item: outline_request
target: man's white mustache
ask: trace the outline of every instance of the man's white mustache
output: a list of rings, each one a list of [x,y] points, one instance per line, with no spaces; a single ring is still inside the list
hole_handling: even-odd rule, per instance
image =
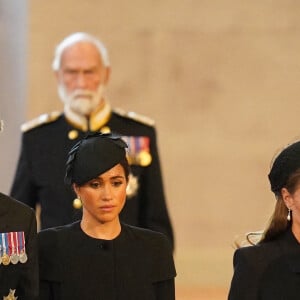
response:
[[[78,98],[82,97],[87,98],[91,98],[97,93],[93,92],[84,90],[78,90],[74,91],[71,95],[71,98]]]

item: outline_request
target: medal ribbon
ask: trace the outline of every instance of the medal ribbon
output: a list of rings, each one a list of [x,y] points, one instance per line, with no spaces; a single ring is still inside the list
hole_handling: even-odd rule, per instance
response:
[[[150,151],[149,146],[150,139],[147,137],[141,137],[142,141],[142,147],[141,147],[143,150]]]
[[[14,246],[14,250],[15,250],[17,251],[13,251],[18,255],[19,255],[18,243],[17,232],[13,232],[13,236]]]
[[[13,239],[12,232],[8,232],[10,233],[7,233],[8,237],[8,255],[11,256],[13,252],[14,248]]]
[[[151,162],[150,145],[150,138],[147,136],[122,136],[122,139],[127,143],[128,147],[127,153],[127,157],[129,160],[129,164],[137,165],[146,166]]]
[[[6,249],[7,249],[6,245],[7,247],[7,233],[2,233],[2,240],[3,250],[3,254],[7,254]]]
[[[149,152],[149,137],[145,136],[122,136],[122,139],[127,143],[128,147],[129,154],[134,155],[135,155],[141,151],[144,150],[148,152]]]
[[[25,252],[25,238],[23,230],[22,232],[18,232],[17,234],[18,234],[19,252],[20,253],[24,252],[23,251]]]

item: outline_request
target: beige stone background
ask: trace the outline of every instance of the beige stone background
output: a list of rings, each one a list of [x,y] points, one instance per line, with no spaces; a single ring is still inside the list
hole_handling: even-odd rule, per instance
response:
[[[95,1],[54,0],[48,1],[28,0],[27,17],[26,88],[23,100],[26,104],[22,122],[45,112],[61,109],[61,104],[57,98],[54,78],[50,68],[54,47],[65,36],[76,31],[87,31],[100,37],[109,49],[112,65],[112,75],[107,95],[113,105],[148,115],[156,120],[162,165],[168,204],[176,235],[177,299],[226,299],[228,289],[232,274],[233,241],[236,236],[251,230],[258,230],[264,227],[272,211],[274,200],[269,190],[267,175],[271,159],[277,150],[300,134],[300,107],[299,103],[300,85],[300,2],[293,0],[256,0],[250,1],[226,0],[136,0],[132,1],[110,0]],[[18,135],[10,139],[18,140]]]

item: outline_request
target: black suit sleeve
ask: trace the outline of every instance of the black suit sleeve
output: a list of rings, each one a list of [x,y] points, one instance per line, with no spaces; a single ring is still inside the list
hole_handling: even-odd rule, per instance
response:
[[[175,285],[174,278],[162,282],[158,282],[154,284],[155,291],[156,297],[155,299],[158,300],[175,300]]]
[[[160,237],[155,243],[153,250],[152,261],[154,269],[153,270],[153,283],[156,296],[155,300],[156,299],[161,300],[175,300],[175,281],[176,271],[172,251],[171,245],[169,241],[164,235],[160,235]]]

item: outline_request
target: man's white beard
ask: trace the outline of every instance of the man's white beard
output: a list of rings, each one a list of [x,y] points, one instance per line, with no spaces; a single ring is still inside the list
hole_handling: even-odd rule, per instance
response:
[[[58,89],[58,93],[60,98],[64,104],[66,106],[72,111],[78,114],[85,116],[89,116],[101,103],[104,91],[104,84],[99,84],[98,90],[94,91],[78,89],[69,94],[68,94],[64,85],[59,83]]]

